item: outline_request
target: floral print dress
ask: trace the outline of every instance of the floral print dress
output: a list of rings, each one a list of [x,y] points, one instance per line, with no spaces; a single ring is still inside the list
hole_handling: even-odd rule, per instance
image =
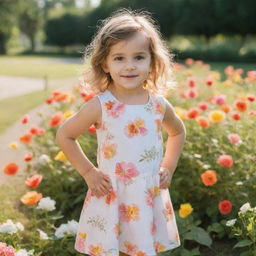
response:
[[[160,189],[160,178],[159,173],[163,155],[161,124],[165,110],[166,99],[161,96],[151,93],[148,102],[142,105],[128,105],[117,100],[108,89],[102,93],[97,95],[102,107],[102,119],[101,126],[96,131],[98,144],[97,157],[98,168],[111,178],[113,190],[106,195],[98,198],[88,189],[80,216],[75,245],[75,249],[79,252],[95,256],[118,256],[120,251],[133,256],[153,256],[160,252],[166,251],[181,246],[173,208],[168,189]]]

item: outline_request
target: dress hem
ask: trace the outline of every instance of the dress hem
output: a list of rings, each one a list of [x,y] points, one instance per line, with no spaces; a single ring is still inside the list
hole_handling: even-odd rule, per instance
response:
[[[162,253],[176,248],[180,246],[182,244],[178,243],[174,243],[172,244],[164,250],[159,252],[160,253]],[[96,256],[95,255],[87,253],[86,251],[79,250],[74,247],[74,249],[80,253],[85,254],[92,256]],[[155,254],[147,254],[146,252],[146,256],[157,256],[158,254],[159,253]],[[126,254],[130,256],[134,256],[131,254],[127,254],[127,252],[120,250],[118,251]],[[119,252],[118,255],[115,256],[119,256]]]

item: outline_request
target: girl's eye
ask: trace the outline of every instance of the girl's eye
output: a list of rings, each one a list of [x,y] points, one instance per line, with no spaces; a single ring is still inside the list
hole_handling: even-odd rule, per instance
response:
[[[143,59],[145,58],[142,56],[136,56],[136,57],[138,60]]]
[[[118,60],[118,61],[122,60],[123,57],[117,57],[113,60]]]

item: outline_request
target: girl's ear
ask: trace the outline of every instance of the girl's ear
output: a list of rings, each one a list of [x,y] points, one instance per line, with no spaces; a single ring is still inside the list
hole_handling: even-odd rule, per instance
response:
[[[105,73],[109,73],[109,70],[107,66],[106,61],[104,61],[101,66],[102,66],[102,70],[103,69]]]

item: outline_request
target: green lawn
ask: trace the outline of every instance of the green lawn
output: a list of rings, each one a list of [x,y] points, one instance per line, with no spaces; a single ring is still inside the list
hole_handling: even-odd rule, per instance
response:
[[[46,97],[48,97],[50,93],[50,89],[46,91],[38,91],[34,92],[24,95],[14,97],[1,100],[0,103],[0,114],[1,118],[0,129],[0,134],[4,132],[7,128],[15,122],[20,119],[21,115],[22,116],[32,109],[43,103]]]
[[[76,63],[72,63],[73,59],[69,58],[57,58],[47,57],[27,56],[23,56],[19,57],[15,56],[9,56],[7,57],[0,57],[0,75],[29,77],[40,78],[47,76],[49,80],[50,79],[58,79],[72,77],[79,77],[82,72],[83,65]]]

